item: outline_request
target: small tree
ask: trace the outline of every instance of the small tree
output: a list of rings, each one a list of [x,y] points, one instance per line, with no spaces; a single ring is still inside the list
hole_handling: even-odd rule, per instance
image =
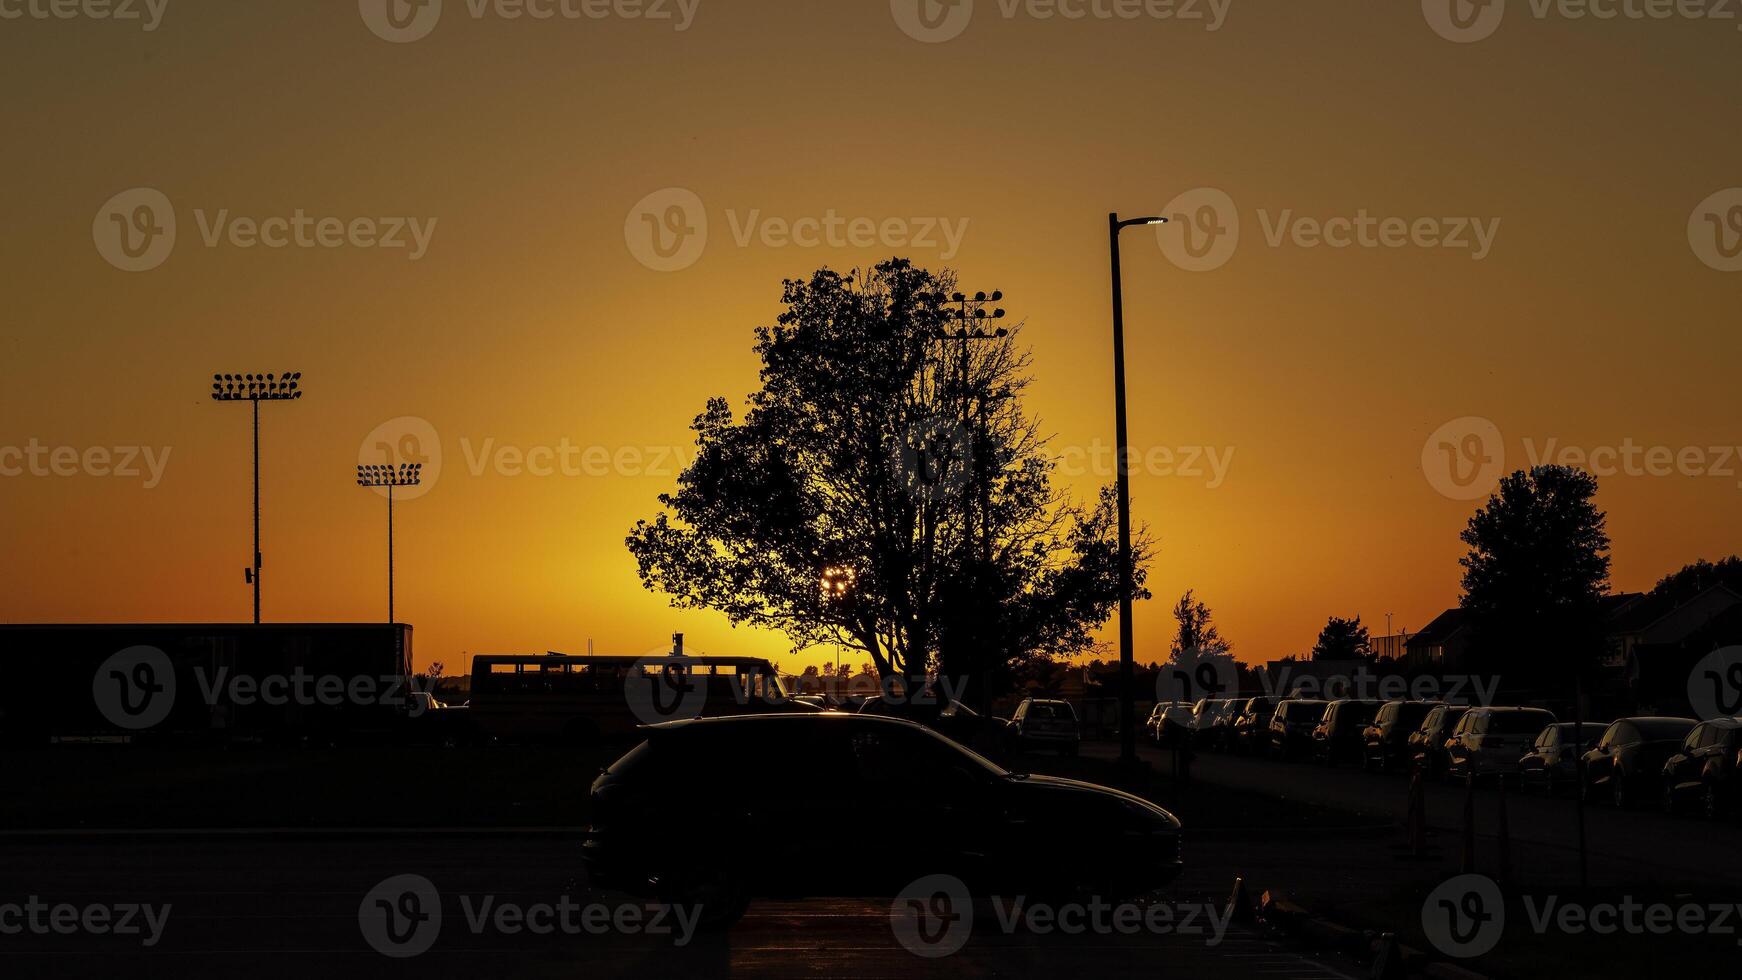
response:
[[[1221,636],[1207,604],[1196,598],[1193,590],[1188,589],[1173,606],[1172,613],[1176,621],[1176,632],[1170,644],[1170,660],[1162,669],[1161,693],[1173,700],[1188,700],[1206,696],[1231,696],[1234,692],[1228,689],[1238,684],[1238,668],[1231,654],[1232,645]]]
[[[1350,619],[1331,616],[1320,632],[1311,652],[1311,660],[1345,661],[1370,659],[1370,638],[1368,629],[1358,615]]]

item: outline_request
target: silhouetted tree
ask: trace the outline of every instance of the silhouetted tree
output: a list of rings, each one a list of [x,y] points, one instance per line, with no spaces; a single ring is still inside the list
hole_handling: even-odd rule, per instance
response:
[[[1667,598],[1676,603],[1684,602],[1717,584],[1723,584],[1742,592],[1742,557],[1728,556],[1714,563],[1703,559],[1698,560],[1661,579],[1652,590],[1653,595]]]
[[[1512,473],[1501,480],[1496,493],[1471,518],[1460,537],[1470,550],[1459,562],[1463,568],[1461,605],[1471,616],[1478,666],[1485,670],[1501,670],[1508,687],[1536,687],[1551,682],[1551,674],[1584,664],[1598,649],[1600,602],[1608,590],[1610,563],[1606,517],[1592,502],[1599,485],[1591,474],[1566,466],[1544,466]]]
[[[1234,692],[1225,688],[1238,683],[1238,668],[1230,652],[1233,645],[1222,637],[1213,621],[1211,609],[1188,589],[1173,606],[1172,613],[1176,621],[1175,635],[1170,643],[1170,660],[1160,669],[1167,682],[1159,691],[1170,699],[1191,699],[1204,696],[1231,696]],[[1224,689],[1211,688],[1210,683],[1221,685]]]
[[[1370,659],[1370,637],[1368,628],[1362,624],[1360,616],[1349,619],[1331,616],[1320,632],[1311,652],[1311,660],[1361,660]]]
[[[645,586],[667,593],[674,605],[722,610],[732,622],[782,630],[797,649],[830,643],[865,651],[882,674],[917,678],[942,660],[945,673],[968,673],[986,650],[998,666],[1033,652],[1064,654],[1083,648],[1116,606],[1119,588],[1113,502],[1109,487],[1087,508],[1065,499],[1050,483],[1055,463],[1021,404],[1029,358],[1011,336],[969,345],[966,379],[961,370],[962,345],[937,342],[952,281],[894,258],[859,278],[822,269],[806,280],[787,280],[777,323],[756,330],[762,382],[741,419],[717,396],[693,422],[699,452],[653,520],[638,522],[626,540]],[[1149,544],[1138,535],[1134,573],[1140,598]],[[982,560],[979,528],[989,524],[989,561]],[[990,501],[990,521],[981,522],[980,480]]]

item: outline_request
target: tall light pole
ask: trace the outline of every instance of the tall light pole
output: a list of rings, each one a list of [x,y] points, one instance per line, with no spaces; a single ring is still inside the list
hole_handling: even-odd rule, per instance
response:
[[[393,489],[400,486],[416,486],[420,484],[421,463],[401,463],[396,467],[392,465],[357,465],[357,485],[367,488],[385,488],[388,508],[388,621],[390,625],[396,622],[394,611],[394,542]]]
[[[995,303],[1004,297],[1000,289],[989,294],[982,291],[969,296],[961,292],[952,293],[947,299],[957,307],[943,309],[944,320],[958,322],[954,331],[941,327],[933,333],[933,339],[960,344],[961,423],[964,436],[974,427],[970,414],[971,388],[969,374],[969,342],[1004,339],[1010,334],[1005,327],[987,328],[984,324],[1003,319],[1007,311],[996,307],[988,314],[985,303]],[[963,496],[964,534],[963,538],[964,566],[974,570],[975,595],[978,600],[991,561],[990,500],[990,477],[983,469],[983,454],[989,451],[989,439],[985,430],[985,406],[990,393],[982,393],[980,403],[981,426],[971,452],[973,465],[971,479],[977,481],[980,500],[979,548],[975,550],[972,538],[975,488],[969,487]],[[990,717],[990,665],[994,653],[983,641],[979,659],[976,704],[983,720]]]
[[[1121,220],[1116,212],[1108,215],[1113,313],[1114,385],[1116,422],[1116,471],[1118,530],[1118,557],[1120,569],[1120,702],[1121,764],[1131,768],[1136,765],[1132,596],[1134,582],[1130,538],[1128,451],[1123,319],[1119,240],[1119,233],[1128,226],[1164,224],[1168,218],[1156,216]]]
[[[303,393],[300,389],[301,372],[278,374],[214,374],[211,393],[212,400],[220,402],[249,401],[252,411],[253,458],[253,555],[250,568],[245,569],[245,579],[253,587],[253,621],[257,626],[261,620],[261,571],[263,562],[260,543],[259,406],[262,401],[287,401],[300,399]]]

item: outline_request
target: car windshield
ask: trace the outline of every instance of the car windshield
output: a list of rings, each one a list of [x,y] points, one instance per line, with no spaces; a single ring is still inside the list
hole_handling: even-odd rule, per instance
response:
[[[1050,720],[1074,720],[1074,712],[1066,705],[1046,703],[1035,703],[1030,706],[1028,717],[1035,719]]]
[[[1322,718],[1327,706],[1324,702],[1293,702],[1285,705],[1280,709],[1285,721],[1295,722],[1314,721]]]

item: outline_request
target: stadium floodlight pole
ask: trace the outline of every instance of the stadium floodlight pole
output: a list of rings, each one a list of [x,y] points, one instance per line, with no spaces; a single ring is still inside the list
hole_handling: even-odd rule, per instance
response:
[[[1167,224],[1168,218],[1155,216],[1121,220],[1115,211],[1108,215],[1111,269],[1115,412],[1116,416],[1116,481],[1117,491],[1120,630],[1120,688],[1119,721],[1121,740],[1120,764],[1133,768],[1137,763],[1135,729],[1132,594],[1134,586],[1130,537],[1128,453],[1123,317],[1119,235],[1124,228],[1139,225]]]
[[[945,321],[955,320],[958,325],[954,331],[941,327],[933,331],[932,338],[941,342],[955,342],[960,345],[961,429],[965,436],[973,426],[970,410],[969,347],[970,342],[1004,339],[1010,334],[1002,325],[989,330],[985,324],[1004,319],[1006,310],[996,307],[988,313],[984,305],[1004,299],[1001,289],[988,294],[982,290],[970,296],[956,291],[946,298],[956,307],[941,310]],[[982,502],[980,515],[978,560],[989,567],[991,543],[990,516],[990,475],[983,469],[983,457],[989,450],[984,413],[986,394],[981,394],[981,424],[972,453],[974,466],[971,479],[978,482]],[[977,708],[984,719],[990,717],[990,687],[992,650],[982,651],[979,675],[975,680]],[[972,542],[974,494],[968,491],[963,497],[964,532],[963,537],[964,552],[971,568],[977,555]],[[976,585],[984,569],[976,568]]]
[[[357,485],[368,488],[386,488],[388,509],[388,624],[396,623],[394,612],[394,544],[393,489],[400,486],[418,486],[420,481],[422,463],[401,463],[397,467],[390,465],[357,465]]]
[[[263,563],[260,543],[259,406],[262,401],[290,401],[300,399],[303,393],[300,387],[301,371],[281,374],[213,374],[211,398],[219,402],[249,401],[252,411],[253,458],[253,556],[250,567],[245,570],[245,579],[253,587],[253,621],[257,626],[261,620],[261,571]]]

